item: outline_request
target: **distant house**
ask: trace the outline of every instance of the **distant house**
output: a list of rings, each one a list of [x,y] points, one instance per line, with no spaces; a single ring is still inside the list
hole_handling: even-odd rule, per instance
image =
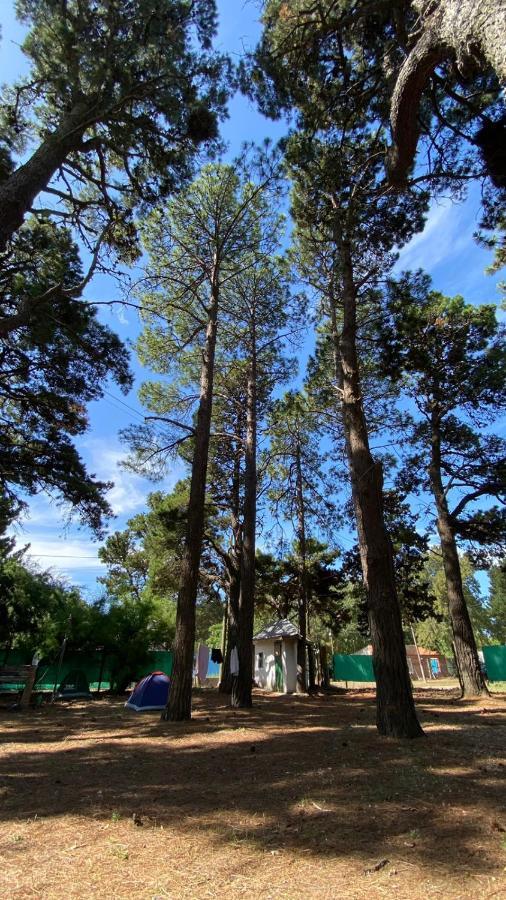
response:
[[[419,646],[418,649],[413,643],[406,646],[406,654],[409,672],[411,677],[416,680],[422,680],[425,675],[425,679],[432,679],[442,677],[449,677],[449,673],[447,661],[445,657],[437,651],[427,649]],[[372,646],[368,645],[355,653],[359,655],[372,655]]]
[[[447,661],[445,657],[437,651],[431,650],[421,647],[416,648],[415,645],[406,645],[406,652],[409,671],[412,678],[418,679],[422,679],[424,674],[427,679],[434,678],[445,677],[449,676]]]
[[[300,635],[296,627],[288,619],[282,619],[265,627],[253,637],[254,651],[254,680],[258,686],[267,690],[283,693],[291,693],[296,691],[297,683],[297,647]]]

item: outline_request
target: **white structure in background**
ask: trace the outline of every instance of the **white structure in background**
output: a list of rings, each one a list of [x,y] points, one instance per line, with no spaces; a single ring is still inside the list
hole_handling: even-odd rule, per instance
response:
[[[296,627],[285,618],[267,626],[253,637],[254,649],[254,679],[257,685],[266,690],[284,693],[291,693],[296,691],[297,681],[297,646],[300,635]]]

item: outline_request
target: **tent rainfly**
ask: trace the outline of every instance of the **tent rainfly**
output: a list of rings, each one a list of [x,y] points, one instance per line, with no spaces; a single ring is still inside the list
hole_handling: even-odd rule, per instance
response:
[[[138,711],[163,710],[167,704],[170,685],[170,679],[166,674],[160,671],[156,671],[146,676],[139,681],[129,698],[125,704],[126,708]]]
[[[56,694],[56,699],[75,699],[77,698],[92,699],[92,695],[90,691],[89,683],[86,675],[82,670],[74,669],[67,674],[63,679]]]

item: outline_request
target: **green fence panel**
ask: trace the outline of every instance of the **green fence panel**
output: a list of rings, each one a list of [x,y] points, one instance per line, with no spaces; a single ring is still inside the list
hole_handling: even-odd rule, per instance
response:
[[[100,690],[107,691],[111,686],[111,676],[117,657],[111,654],[105,654],[101,651],[70,651],[65,654],[60,668],[57,659],[41,659],[38,666],[35,689],[39,691],[52,691],[71,671],[78,669],[84,673],[90,686],[90,691],[97,691],[100,684]],[[173,655],[171,651],[150,651],[148,655],[148,662],[136,674],[136,681],[153,671],[158,670],[165,672],[168,676],[172,673]],[[1,652],[0,656],[1,664],[10,666],[29,665],[32,658],[30,654],[15,650]],[[2,691],[17,691],[21,685],[13,683],[8,685],[2,685]]]
[[[350,655],[344,654],[333,654],[333,680],[340,681],[374,682],[375,678],[372,661],[372,656],[357,654]]]
[[[18,666],[31,664],[33,654],[28,653],[20,650],[10,650],[2,649],[0,652],[0,665]]]
[[[154,671],[162,671],[168,676],[172,675],[173,657],[172,651],[149,651],[149,662],[139,674],[138,679]]]
[[[102,690],[109,690],[110,683],[111,658],[98,651],[71,651],[65,654],[60,668],[57,661],[42,659],[39,663],[36,681],[36,690],[50,691],[59,686],[62,680],[72,671],[77,669],[83,672],[88,681],[91,691],[97,691],[100,682]]]
[[[490,681],[506,681],[506,645],[492,645],[482,647],[486,669],[487,676]]]

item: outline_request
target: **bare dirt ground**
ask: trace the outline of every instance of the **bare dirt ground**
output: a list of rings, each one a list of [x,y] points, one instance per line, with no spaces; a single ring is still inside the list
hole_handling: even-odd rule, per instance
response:
[[[460,702],[448,691],[420,691],[417,702],[427,737],[418,741],[402,742],[378,737],[374,725],[374,696],[367,691],[294,698],[256,693],[254,710],[232,712],[215,690],[196,691],[194,719],[187,724],[160,723],[157,713],[137,714],[124,710],[120,701],[106,699],[14,713],[0,709],[0,896],[9,900],[32,898],[143,898],[325,898],[506,898],[506,695],[477,702]]]

